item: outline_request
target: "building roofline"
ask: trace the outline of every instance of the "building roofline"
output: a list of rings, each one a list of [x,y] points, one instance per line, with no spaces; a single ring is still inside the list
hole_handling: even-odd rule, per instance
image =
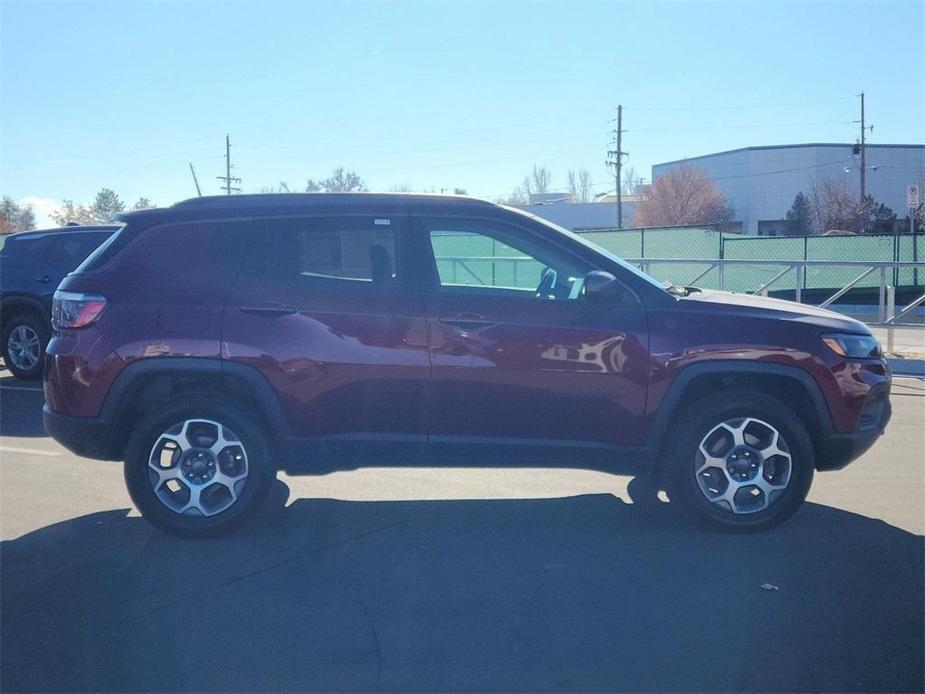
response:
[[[652,168],[712,157],[748,151],[805,148],[813,147],[817,148],[824,147],[837,148],[852,147],[854,143],[812,143],[777,145],[752,146],[683,158],[654,164]],[[865,144],[866,149],[877,148],[885,149],[894,148],[917,149],[925,149],[925,144]]]

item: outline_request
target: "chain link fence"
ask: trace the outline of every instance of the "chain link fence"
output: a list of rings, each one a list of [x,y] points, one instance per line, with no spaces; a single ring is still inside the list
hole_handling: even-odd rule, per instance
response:
[[[579,231],[583,237],[624,258],[653,259],[753,260],[871,262],[912,262],[925,260],[925,234],[776,237],[748,236],[723,233],[715,226]],[[858,268],[810,267],[803,276],[803,302],[819,303],[860,275]],[[681,285],[695,284],[705,288],[719,288],[718,268],[710,269],[710,264],[693,262],[689,264],[649,264],[649,272],[658,279]],[[788,265],[777,265],[725,267],[724,287],[731,291],[753,291],[772,279]],[[923,291],[925,271],[912,268],[891,269],[890,283],[897,288],[897,301]],[[876,303],[880,277],[873,273],[842,297],[841,303]],[[775,281],[770,294],[791,299],[795,293],[796,275],[791,273]]]

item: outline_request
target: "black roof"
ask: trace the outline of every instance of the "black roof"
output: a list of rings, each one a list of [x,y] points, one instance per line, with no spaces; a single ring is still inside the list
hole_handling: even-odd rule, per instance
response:
[[[356,212],[397,213],[405,212],[410,209],[434,211],[460,207],[489,209],[497,207],[491,202],[466,196],[426,194],[389,193],[286,193],[203,196],[180,201],[168,208],[159,208],[129,212],[118,215],[119,221],[138,221],[146,223],[168,219],[179,220],[201,218],[205,215],[212,217],[226,217],[305,212],[324,212],[341,213],[347,210]]]

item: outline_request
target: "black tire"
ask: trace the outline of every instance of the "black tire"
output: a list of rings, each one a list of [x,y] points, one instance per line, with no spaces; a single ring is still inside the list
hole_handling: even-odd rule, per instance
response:
[[[43,374],[45,350],[50,339],[50,328],[41,316],[33,312],[28,312],[17,315],[4,326],[0,348],[5,363],[10,372],[16,377],[23,380],[39,380]],[[10,356],[10,341],[16,330],[22,326],[33,332],[39,339],[38,361],[29,368],[24,368],[14,363]]]
[[[755,392],[720,392],[702,399],[686,408],[672,428],[675,439],[666,446],[665,459],[669,496],[697,520],[714,527],[743,532],[753,532],[769,529],[791,517],[805,500],[813,479],[815,462],[812,442],[805,427],[793,411],[780,401]],[[726,502],[713,503],[701,489],[701,482],[708,489],[712,483],[704,479],[698,480],[697,470],[703,461],[699,444],[722,422],[737,422],[743,418],[759,420],[752,431],[767,432],[760,423],[766,423],[775,429],[783,439],[790,455],[789,480],[785,489],[769,493],[770,504],[761,510],[733,513]],[[717,479],[721,489],[723,477],[728,485],[730,476],[718,467],[704,474],[711,480]],[[726,450],[732,443],[732,439],[722,440],[726,432],[717,432],[719,446]],[[749,487],[737,493],[734,501],[741,499],[751,500]],[[780,470],[786,458],[768,456]],[[761,490],[754,507],[759,509],[765,492]]]
[[[129,439],[124,466],[124,474],[127,487],[133,501],[146,520],[159,529],[178,536],[200,538],[217,536],[231,531],[247,520],[262,506],[276,476],[276,468],[264,430],[249,416],[236,406],[222,402],[223,394],[217,394],[213,399],[201,397],[179,399],[169,402],[141,422]],[[154,473],[150,472],[148,465],[154,446],[161,440],[162,435],[178,423],[200,419],[219,423],[236,434],[246,454],[247,476],[234,501],[226,508],[212,515],[181,515],[167,506],[156,494],[152,481]]]

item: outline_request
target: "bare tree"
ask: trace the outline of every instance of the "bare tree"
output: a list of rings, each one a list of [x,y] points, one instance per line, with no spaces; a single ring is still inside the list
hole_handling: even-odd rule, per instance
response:
[[[577,173],[572,168],[568,172],[568,188],[573,202],[580,203],[590,202],[592,185],[590,172],[584,168],[580,168]]]
[[[654,182],[647,198],[641,201],[637,206],[633,223],[640,227],[669,226],[689,224],[713,224],[726,222],[732,218],[733,212],[723,193],[716,185],[702,170],[687,163],[682,163]]]
[[[88,205],[75,204],[72,200],[64,200],[58,211],[51,214],[51,218],[58,224],[63,226],[71,222],[86,225],[108,224],[112,222],[117,214],[125,210],[125,204],[112,189],[103,188],[97,194],[93,202]]]
[[[925,226],[925,195],[923,195],[923,191],[925,191],[925,173],[920,178],[919,183],[920,199],[920,203],[914,212],[914,225],[917,230],[917,233],[922,233],[923,229]]]
[[[500,197],[495,200],[496,203],[506,205],[523,205],[528,202],[528,198],[523,188],[519,186],[513,190],[511,194],[505,197]]]
[[[307,182],[305,192],[360,192],[368,190],[359,175],[352,171],[347,171],[342,167],[337,167],[329,178],[318,181],[310,179]]]
[[[278,187],[270,186],[261,187],[260,192],[264,194],[278,194],[289,193],[291,192],[287,183],[283,181],[280,181]]]
[[[530,179],[530,183],[533,189],[528,188],[527,193],[531,192],[541,194],[549,192],[552,176],[550,171],[544,166],[540,166],[534,165]]]
[[[637,175],[633,167],[624,167],[621,187],[624,194],[637,194],[641,192],[643,179]]]
[[[829,231],[840,230],[853,232],[857,230],[858,222],[858,204],[845,182],[838,179],[828,178],[820,181],[814,181],[810,189],[808,196],[812,231],[817,234],[823,234]]]
[[[88,206],[80,204],[75,204],[72,200],[64,199],[60,208],[57,211],[50,214],[51,219],[58,225],[63,226],[73,222],[84,225],[92,225],[98,223],[91,208]]]

